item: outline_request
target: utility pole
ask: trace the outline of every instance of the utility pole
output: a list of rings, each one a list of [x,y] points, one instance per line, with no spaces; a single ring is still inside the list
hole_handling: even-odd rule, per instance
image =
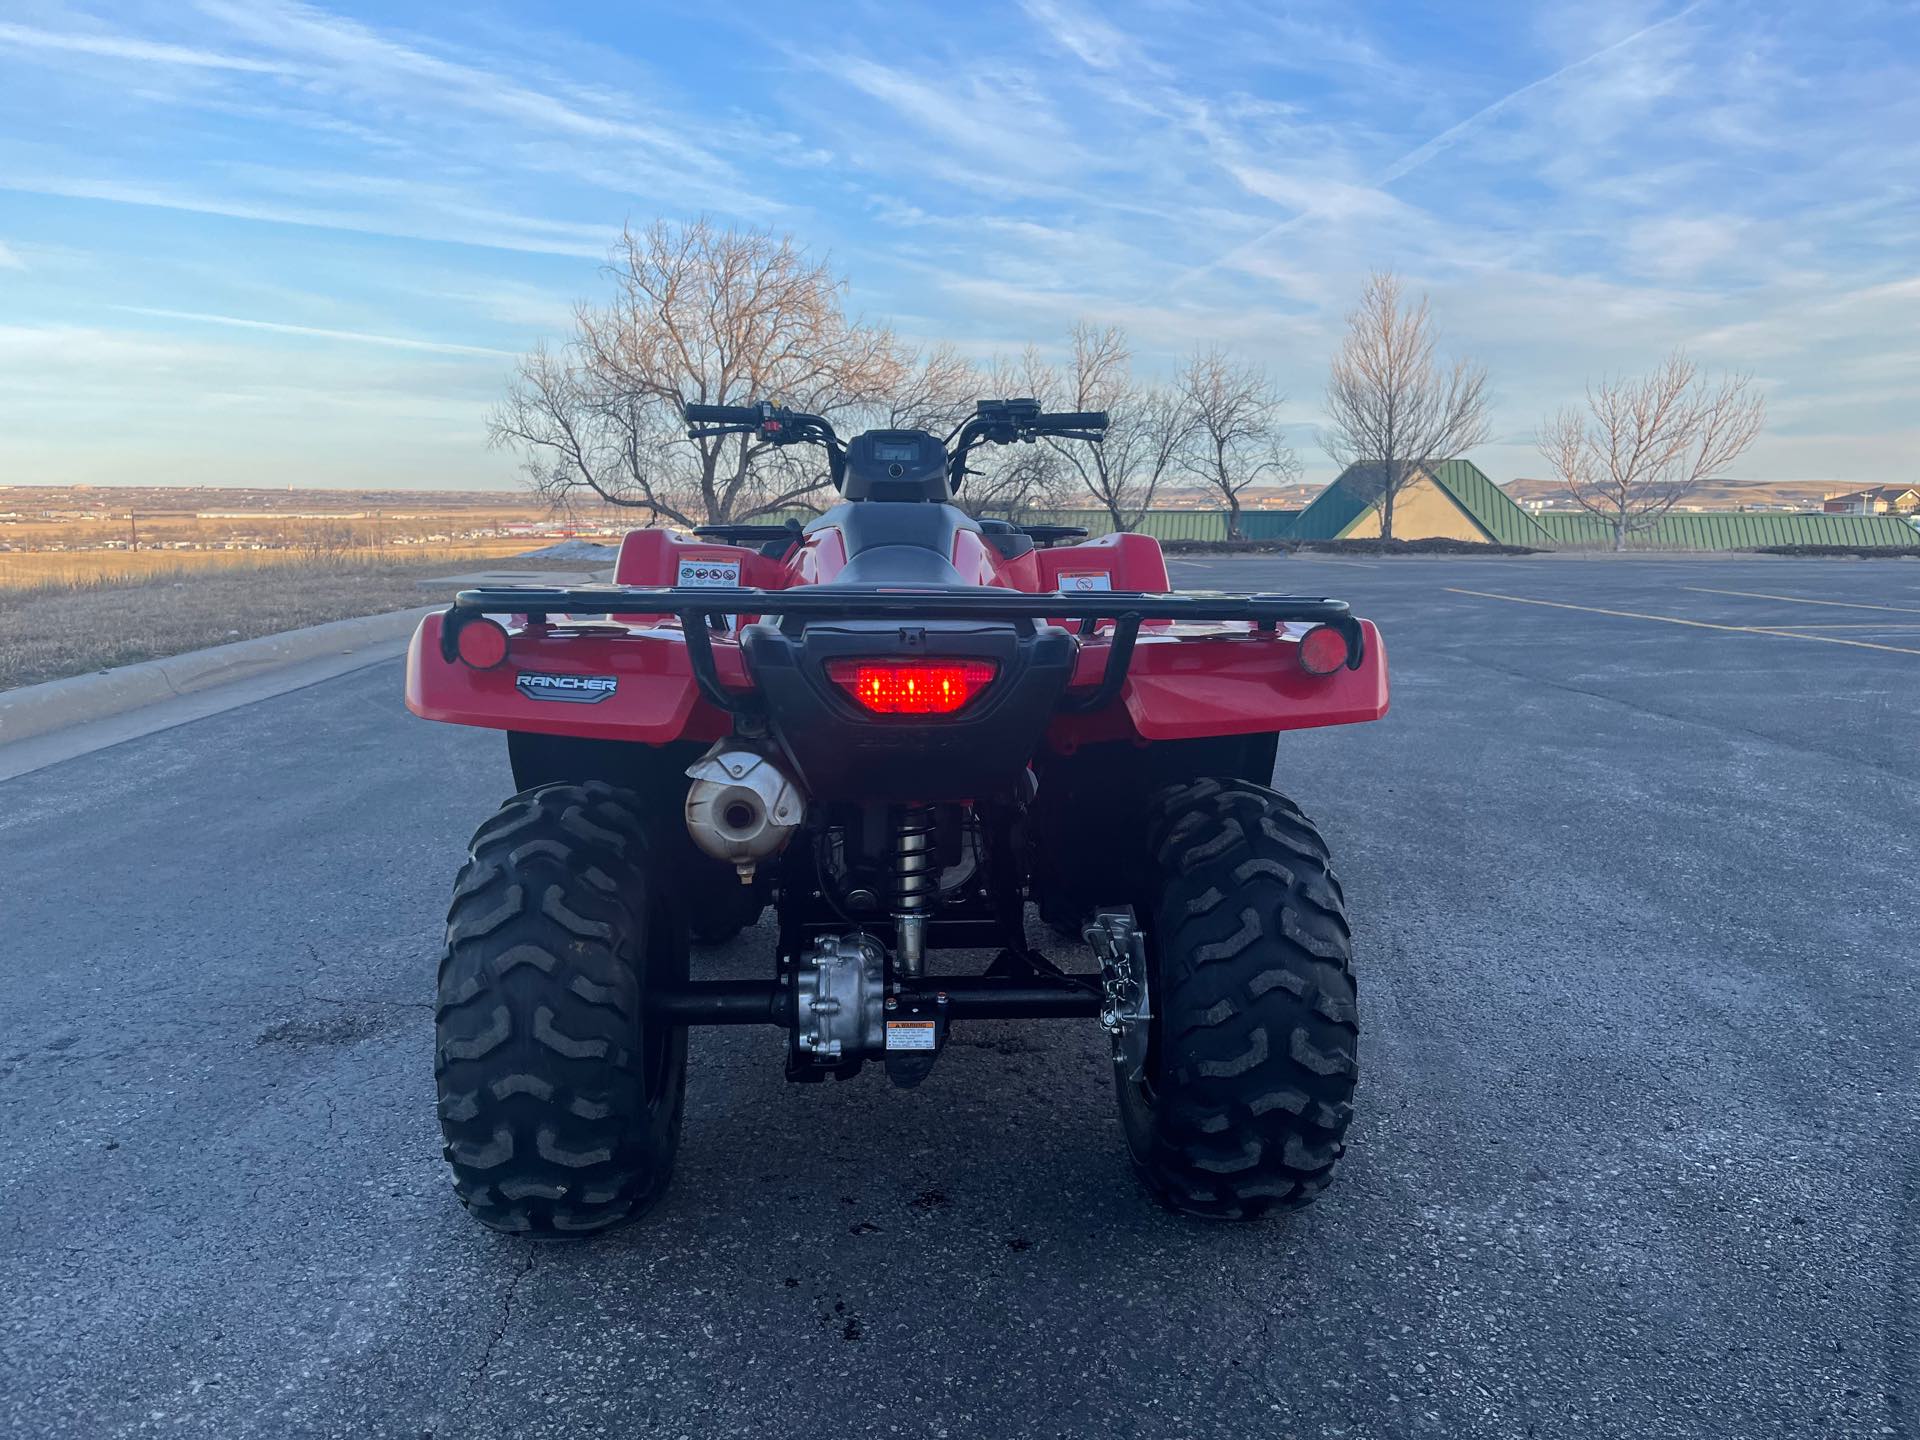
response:
[[[136,516],[131,509],[129,513],[130,543],[132,550],[137,551],[139,547]]]

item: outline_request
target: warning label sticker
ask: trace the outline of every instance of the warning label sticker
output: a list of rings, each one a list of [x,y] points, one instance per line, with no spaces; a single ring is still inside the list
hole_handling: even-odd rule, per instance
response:
[[[1092,572],[1061,572],[1058,577],[1058,591],[1065,592],[1111,591],[1112,587],[1111,574],[1105,571]]]
[[[936,1048],[936,1024],[930,1020],[896,1020],[886,1022],[886,1049],[891,1050],[932,1050]]]
[[[738,587],[740,583],[740,562],[736,560],[706,560],[684,559],[679,561],[676,582],[677,587],[711,588],[716,587]]]

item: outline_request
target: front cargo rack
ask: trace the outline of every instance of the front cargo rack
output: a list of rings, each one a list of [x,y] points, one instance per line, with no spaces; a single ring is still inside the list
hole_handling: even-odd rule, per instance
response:
[[[1364,657],[1364,631],[1346,602],[1323,597],[1207,592],[1076,591],[1035,593],[993,588],[869,586],[836,584],[779,590],[748,587],[491,587],[459,591],[445,617],[439,641],[444,660],[455,662],[460,628],[485,615],[522,615],[537,623],[552,615],[629,617],[669,615],[681,620],[694,677],[704,697],[722,709],[738,713],[752,705],[720,684],[711,649],[710,628],[715,616],[780,616],[784,628],[798,629],[808,620],[1005,620],[1029,623],[1051,619],[1079,621],[1082,636],[1091,636],[1102,619],[1114,622],[1106,669],[1094,692],[1064,701],[1064,708],[1080,712],[1102,709],[1119,696],[1142,621],[1246,622],[1267,633],[1284,623],[1323,624],[1339,630],[1346,643],[1348,669],[1359,669]]]

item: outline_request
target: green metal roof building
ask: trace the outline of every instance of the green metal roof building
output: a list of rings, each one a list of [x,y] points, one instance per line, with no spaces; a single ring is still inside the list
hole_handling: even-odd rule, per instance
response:
[[[1732,550],[1781,545],[1833,545],[1869,548],[1920,549],[1920,531],[1902,517],[1803,513],[1719,512],[1669,512],[1648,528],[1628,535],[1627,548],[1643,550]],[[1555,543],[1570,547],[1607,547],[1612,545],[1612,528],[1603,518],[1584,512],[1540,512],[1535,518]]]
[[[1446,460],[1404,489],[1396,502],[1396,535],[1407,540],[1441,534],[1538,549],[1611,547],[1612,531],[1606,520],[1584,511],[1526,511],[1469,460]],[[1779,545],[1819,545],[1920,550],[1920,529],[1904,517],[1750,512],[1671,512],[1628,537],[1628,549],[1727,551]],[[1350,466],[1297,517],[1290,538],[1303,541],[1332,540],[1378,533],[1377,502],[1379,467]]]
[[[1413,479],[1396,500],[1396,531],[1400,538],[1426,538],[1434,527],[1418,523],[1429,518],[1432,505],[1417,508],[1408,501],[1425,490],[1453,510],[1472,533],[1457,538],[1477,538],[1488,542],[1536,548],[1553,548],[1556,540],[1469,460],[1455,459],[1440,463],[1426,476]],[[1380,466],[1349,466],[1297,517],[1291,537],[1298,540],[1329,540],[1351,538],[1363,528],[1378,534],[1376,497],[1380,486]],[[1403,510],[1415,525],[1409,526],[1400,521]]]

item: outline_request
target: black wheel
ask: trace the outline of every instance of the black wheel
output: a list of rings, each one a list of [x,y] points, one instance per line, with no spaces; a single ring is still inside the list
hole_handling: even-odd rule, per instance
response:
[[[1207,1217],[1244,1218],[1308,1203],[1326,1186],[1343,1151],[1357,1072],[1357,1009],[1343,892],[1317,830],[1291,801],[1251,782],[1203,780],[1165,788],[1148,807],[1148,859],[1139,909],[1147,936],[1152,1034],[1144,1076],[1117,1075],[1122,1125],[1137,1169],[1149,1186],[1175,1209]]]
[[[460,1199],[479,1221],[498,1230],[548,1236],[584,1234],[638,1215],[658,1199],[667,1184],[678,1142],[684,1095],[686,1050],[685,1028],[646,1022],[641,1004],[648,990],[686,976],[686,934],[670,878],[631,793],[600,782],[548,785],[516,795],[476,832],[455,888],[438,986],[436,1073],[445,1149]]]

